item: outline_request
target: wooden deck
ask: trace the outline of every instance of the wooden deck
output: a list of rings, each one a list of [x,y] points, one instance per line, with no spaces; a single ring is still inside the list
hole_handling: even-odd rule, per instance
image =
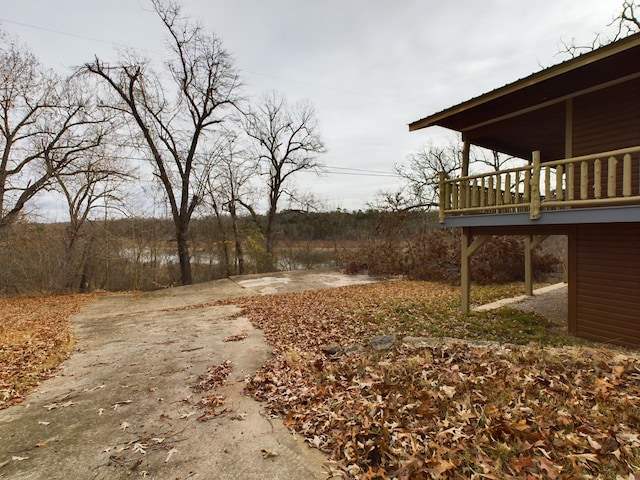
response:
[[[538,219],[544,211],[575,208],[629,205],[640,205],[640,146],[546,162],[541,161],[540,152],[533,152],[530,165],[511,169],[466,176],[450,180],[440,175],[440,223],[445,223],[447,216],[524,212],[528,212],[532,220]]]

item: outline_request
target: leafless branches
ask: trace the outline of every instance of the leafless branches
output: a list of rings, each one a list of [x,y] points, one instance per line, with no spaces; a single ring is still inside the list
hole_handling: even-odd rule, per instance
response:
[[[65,79],[43,68],[26,47],[12,43],[0,49],[0,229],[14,223],[27,204],[41,191],[51,189],[55,178],[74,174],[74,161],[99,146],[105,140],[100,127],[106,120],[92,106],[91,97],[79,84],[76,78]]]
[[[602,33],[596,33],[592,41],[582,45],[576,45],[574,38],[569,42],[561,39],[559,43],[558,54],[563,57],[574,58],[636,33],[640,32],[640,19],[638,16],[638,10],[640,10],[640,4],[633,0],[624,0],[621,6],[620,14],[619,12],[607,26],[616,28],[612,36]]]
[[[244,130],[252,142],[251,154],[257,160],[260,173],[265,177],[268,188],[268,208],[266,224],[264,228],[267,255],[272,255],[274,246],[273,227],[280,200],[287,192],[286,188],[291,182],[291,177],[299,171],[316,169],[320,164],[317,156],[325,151],[324,144],[320,136],[315,111],[312,105],[305,101],[290,105],[282,94],[271,92],[264,96],[258,104],[246,117],[244,124]]]
[[[108,94],[103,103],[125,116],[139,135],[140,145],[151,154],[154,172],[166,195],[175,227],[175,231],[183,285],[192,283],[188,237],[190,221],[197,206],[201,203],[204,185],[198,172],[207,168],[214,126],[225,122],[225,107],[234,106],[238,100],[239,81],[232,58],[215,35],[205,33],[201,27],[184,19],[177,4],[156,0],[152,0],[153,8],[167,30],[171,54],[165,63],[173,81],[171,92],[167,91],[160,74],[145,60],[124,56],[113,66],[97,58],[91,63],[85,65],[85,71],[102,80]]]

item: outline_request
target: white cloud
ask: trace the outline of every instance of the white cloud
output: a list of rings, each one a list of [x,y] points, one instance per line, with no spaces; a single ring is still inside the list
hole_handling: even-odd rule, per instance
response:
[[[248,94],[256,95],[273,88],[284,92],[292,101],[306,97],[315,104],[328,150],[327,163],[347,167],[389,171],[420,145],[443,135],[439,129],[408,134],[408,123],[515,80],[556,62],[559,40],[589,43],[597,31],[603,31],[620,8],[620,0],[539,0],[535,2],[519,0],[460,0],[452,3],[439,0],[325,0],[321,2],[302,2],[298,0],[185,0],[185,11],[220,36],[242,70]],[[0,16],[3,29],[19,36],[48,65],[56,67],[82,64],[96,53],[108,59],[115,55],[114,43],[140,49],[153,57],[163,50],[162,29],[146,0],[82,0],[32,0],[21,2],[1,0],[4,4]],[[316,196],[344,208],[361,208],[378,190],[389,187],[388,179],[377,177],[329,177],[315,180],[307,174],[299,179],[299,186],[313,191]],[[43,27],[39,30],[9,22],[16,22]]]

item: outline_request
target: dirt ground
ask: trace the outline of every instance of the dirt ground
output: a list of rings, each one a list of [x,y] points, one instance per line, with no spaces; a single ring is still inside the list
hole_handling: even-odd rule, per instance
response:
[[[270,350],[261,333],[245,318],[233,316],[239,311],[235,306],[202,306],[224,298],[325,288],[372,281],[368,276],[344,276],[338,272],[282,272],[268,276],[249,276],[141,294],[105,297],[86,308],[71,321],[77,341],[76,349],[54,378],[46,381],[22,403],[0,411],[0,479],[121,479],[138,477],[152,479],[329,479],[323,456],[290,433],[279,419],[265,417],[259,403],[242,394],[245,377],[259,369],[270,358]],[[208,369],[230,362],[231,371],[224,386],[210,391],[194,391],[193,386],[207,376]],[[208,415],[199,403],[203,398],[215,406],[215,415]]]

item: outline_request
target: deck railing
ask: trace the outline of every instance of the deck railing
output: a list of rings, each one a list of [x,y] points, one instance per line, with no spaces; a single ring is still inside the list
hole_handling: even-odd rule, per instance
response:
[[[526,166],[450,179],[440,176],[440,222],[444,223],[446,215],[462,215],[496,213],[529,212],[531,219],[538,219],[543,211],[569,208],[640,204],[640,146],[542,163],[539,152],[533,152],[532,163]]]

